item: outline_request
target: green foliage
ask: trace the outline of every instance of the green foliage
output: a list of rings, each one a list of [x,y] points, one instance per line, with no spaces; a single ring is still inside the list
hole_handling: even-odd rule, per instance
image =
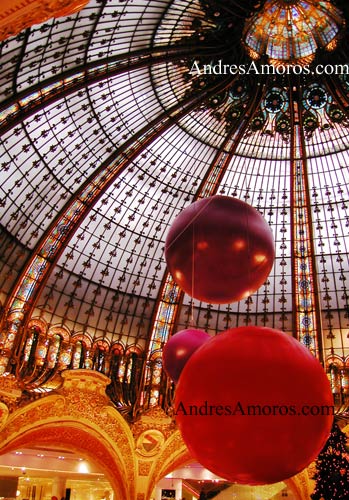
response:
[[[316,460],[316,473],[314,478],[316,482],[315,492],[311,495],[312,500],[345,500],[349,499],[349,456],[346,445],[347,437],[334,422],[330,436],[326,444]]]

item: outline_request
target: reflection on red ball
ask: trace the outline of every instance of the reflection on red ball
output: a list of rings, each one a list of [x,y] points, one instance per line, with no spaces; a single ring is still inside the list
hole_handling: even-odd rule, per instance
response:
[[[199,200],[182,211],[175,219],[166,238],[165,255],[169,270],[178,286],[192,297],[210,303],[228,303],[240,300],[248,296],[255,291],[265,282],[272,268],[275,254],[273,236],[267,223],[259,212],[241,200],[226,196],[213,196]]]
[[[172,380],[177,383],[184,366],[190,357],[200,346],[211,338],[209,334],[201,330],[193,329],[186,329],[177,333],[170,338],[163,350],[163,365],[165,370]]]
[[[293,338],[282,332],[268,328],[256,327],[241,327],[228,330],[212,338],[193,354],[185,366],[178,383],[175,396],[175,410],[176,420],[183,438],[194,458],[214,473],[230,481],[245,484],[266,484],[284,480],[300,472],[314,460],[324,445],[330,433],[332,422],[333,399],[328,379],[320,363],[303,345]]]

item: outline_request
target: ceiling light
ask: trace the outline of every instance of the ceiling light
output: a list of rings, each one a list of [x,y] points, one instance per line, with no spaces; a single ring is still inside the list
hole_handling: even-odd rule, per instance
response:
[[[81,461],[78,466],[78,472],[83,473],[88,473],[90,472],[88,464],[86,461]]]

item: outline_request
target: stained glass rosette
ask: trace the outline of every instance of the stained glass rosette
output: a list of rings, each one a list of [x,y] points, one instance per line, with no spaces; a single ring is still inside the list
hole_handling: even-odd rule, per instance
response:
[[[338,37],[343,25],[343,19],[339,10],[333,5],[326,1],[295,0],[291,1],[281,0],[267,0],[262,10],[246,21],[243,39],[247,51],[254,60],[266,55],[270,63],[274,65],[287,64],[298,64],[303,65],[308,64],[314,60],[317,49],[321,48],[331,51],[336,47]]]

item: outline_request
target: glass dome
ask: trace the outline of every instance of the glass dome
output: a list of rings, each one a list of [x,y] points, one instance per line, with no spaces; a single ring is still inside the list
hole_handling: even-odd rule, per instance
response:
[[[334,5],[327,1],[289,0],[267,0],[261,10],[246,21],[243,38],[247,50],[251,57],[257,59],[265,55],[272,64],[306,64],[313,60],[318,49],[334,50],[343,24],[343,18],[339,10]]]
[[[78,368],[97,370],[111,377],[110,396],[119,409],[130,415],[140,407],[159,404],[169,409],[172,389],[162,368],[162,348],[170,335],[191,325],[215,335],[233,326],[271,326],[294,336],[322,361],[331,378],[335,398],[346,408],[349,393],[349,74],[329,69],[344,66],[349,58],[347,1],[93,0],[77,14],[36,25],[0,44],[1,372],[15,374],[27,391],[49,391],[58,384],[61,370]],[[277,258],[265,284],[256,293],[235,304],[204,304],[182,293],[167,270],[164,257],[164,244],[171,223],[183,208],[201,197],[223,194],[247,201],[264,216],[274,235]],[[262,74],[263,53],[273,59],[299,61],[314,56],[316,49],[337,45],[330,58],[326,50],[318,50],[314,62],[329,66],[326,74]],[[262,60],[253,60],[244,49],[247,43]],[[306,33],[303,41],[288,34]],[[276,14],[285,22],[274,22]]]

